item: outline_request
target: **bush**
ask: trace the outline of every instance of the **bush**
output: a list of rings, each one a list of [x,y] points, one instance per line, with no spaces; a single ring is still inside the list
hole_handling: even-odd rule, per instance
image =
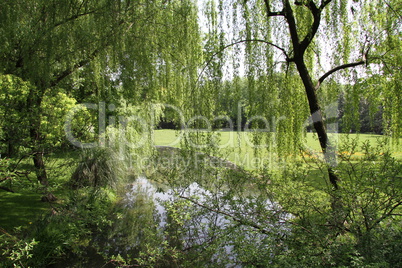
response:
[[[363,155],[357,159],[350,154],[340,155],[340,162],[335,169],[337,175],[340,180],[338,190],[334,190],[326,184],[311,183],[316,180],[324,182],[327,178],[326,169],[322,168],[322,173],[311,173],[311,166],[307,167],[301,165],[296,169],[288,169],[285,177],[281,177],[272,184],[275,195],[279,203],[294,216],[290,221],[293,225],[291,234],[287,236],[284,242],[288,248],[278,259],[277,266],[296,265],[300,267],[398,267],[402,261],[401,247],[400,243],[402,234],[401,216],[402,194],[402,163],[393,158],[387,151],[385,144],[380,142],[378,146],[373,147],[365,142],[359,150],[353,142],[345,145],[340,151],[364,151]],[[341,210],[335,210],[330,203],[335,197],[339,202]],[[341,226],[334,224],[334,219],[341,222]]]
[[[83,151],[81,159],[77,167],[73,173],[71,179],[71,185],[73,189],[85,187],[107,187],[116,188],[119,177],[118,162],[113,160],[113,153],[110,149],[106,148],[99,148]]]

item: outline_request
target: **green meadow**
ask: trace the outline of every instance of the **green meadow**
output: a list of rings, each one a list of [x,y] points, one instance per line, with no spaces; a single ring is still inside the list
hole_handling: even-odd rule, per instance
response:
[[[219,131],[214,134],[218,140],[220,157],[224,158],[248,169],[254,169],[253,160],[256,165],[259,157],[261,161],[265,160],[269,161],[270,158],[281,157],[273,154],[269,147],[262,144],[262,150],[256,155],[254,143],[250,132]],[[367,145],[374,149],[382,142],[386,139],[384,136],[371,134],[329,134],[330,141],[337,146],[337,154],[349,154],[354,158],[358,158],[362,156]],[[183,138],[183,132],[174,130],[155,130],[153,137],[155,146],[164,146],[179,147]],[[307,133],[300,145],[301,149],[306,152],[303,156],[307,158],[315,157],[321,151],[318,139],[315,133]],[[389,140],[384,148],[389,150],[394,157],[398,159],[402,159],[402,144],[400,139],[400,142]],[[354,152],[348,152],[341,149],[345,143],[356,143],[356,148]]]

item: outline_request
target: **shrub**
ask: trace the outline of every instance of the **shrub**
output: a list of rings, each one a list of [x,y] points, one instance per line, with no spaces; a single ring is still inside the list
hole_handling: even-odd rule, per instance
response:
[[[80,162],[75,170],[72,175],[71,180],[71,185],[73,189],[75,189],[89,186],[92,187],[108,187],[115,188],[119,177],[118,168],[118,161],[113,161],[113,153],[110,149],[106,148],[98,148],[96,149],[86,150],[82,153]]]

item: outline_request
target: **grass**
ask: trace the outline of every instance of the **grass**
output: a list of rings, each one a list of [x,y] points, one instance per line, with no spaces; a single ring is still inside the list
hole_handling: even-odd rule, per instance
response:
[[[24,177],[17,178],[12,188],[16,192],[13,193],[0,190],[0,227],[7,232],[13,232],[14,227],[21,226],[28,226],[34,223],[36,219],[45,213],[49,213],[51,206],[49,203],[40,201],[43,194],[43,187],[39,184],[35,183],[35,176],[33,170],[31,158],[27,158],[20,162],[17,170],[31,173],[28,177],[30,181]],[[47,168],[47,172],[50,184],[49,190],[62,202],[63,198],[66,193],[65,182],[69,179],[72,169],[71,162],[79,158],[79,151],[69,151],[67,152],[59,152],[51,154],[46,158]]]
[[[263,150],[263,153],[257,157],[253,149],[253,144],[249,133],[242,132],[240,133],[227,131],[229,132],[218,132],[220,143],[222,149],[220,152],[222,157],[226,158],[238,165],[241,165],[249,169],[255,169],[255,167],[271,161],[271,158],[276,158],[279,156],[272,154],[267,150]],[[362,146],[365,142],[369,142],[372,147],[378,146],[379,139],[385,138],[383,136],[370,134],[329,134],[331,141],[340,147],[348,140],[356,140],[358,145],[357,147],[359,150],[354,153],[353,157],[358,157],[362,155]],[[157,130],[154,134],[154,144],[160,146],[166,146],[179,147],[182,136],[181,132],[173,130]],[[316,153],[321,151],[318,139],[315,133],[307,133],[303,146],[310,152]],[[398,145],[389,145],[394,157],[398,159],[402,159],[402,142]],[[350,153],[344,151],[338,153]]]
[[[19,193],[1,192],[0,197],[1,210],[0,219],[0,227],[8,232],[12,232],[13,228],[19,226],[26,226],[33,223],[37,217],[44,213],[48,212],[50,207],[48,203],[42,202],[40,201],[41,197],[40,193],[26,191]]]

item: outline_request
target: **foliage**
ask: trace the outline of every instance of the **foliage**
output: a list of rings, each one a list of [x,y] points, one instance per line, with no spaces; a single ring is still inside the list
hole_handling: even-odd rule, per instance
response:
[[[95,149],[84,151],[81,156],[81,160],[72,175],[71,180],[71,187],[74,189],[85,187],[108,187],[115,188],[119,179],[120,174],[118,168],[118,163],[114,162],[111,157],[112,151],[106,148],[101,149]]]
[[[325,185],[320,186],[312,183],[306,176],[325,176],[325,173],[311,173],[306,167],[300,166],[283,177],[273,181],[273,189],[277,201],[289,212],[294,216],[290,222],[293,226],[290,235],[283,241],[288,245],[288,249],[278,260],[278,265],[297,265],[301,267],[326,266],[347,267],[351,266],[368,267],[392,267],[399,263],[401,256],[398,252],[396,242],[402,231],[399,221],[402,201],[401,168],[401,163],[392,158],[386,151],[385,145],[380,143],[377,147],[371,147],[367,144],[363,144],[364,156],[357,161],[351,158],[351,154],[346,154],[341,157],[341,161],[336,169],[341,179],[341,187],[337,194]],[[335,193],[342,202],[343,213],[334,216],[331,212],[331,198]],[[339,217],[344,223],[341,229],[336,226],[334,217]],[[341,149],[357,150],[351,141]],[[390,251],[394,259],[389,259]]]
[[[2,256],[0,259],[2,263],[3,267],[25,268],[32,267],[27,265],[29,261],[33,256],[32,252],[34,247],[39,243],[33,239],[29,241],[20,239],[7,233],[1,229],[2,233],[4,233],[0,235],[0,249],[2,249]]]
[[[43,157],[49,147],[63,145],[61,122],[64,114],[79,102],[98,102],[87,115],[79,115],[73,128],[77,137],[82,127],[100,135],[90,133],[83,140],[98,138],[100,149],[85,152],[71,181],[74,188],[65,202],[33,225],[26,237],[2,244],[9,256],[28,266],[41,267],[61,258],[72,257],[87,264],[85,251],[94,252],[114,264],[187,267],[202,266],[219,267],[232,265],[245,267],[396,266],[401,262],[400,247],[401,163],[391,157],[384,147],[374,148],[368,143],[358,149],[351,143],[337,151],[328,138],[333,107],[342,93],[348,101],[345,106],[345,126],[354,126],[362,99],[369,103],[368,116],[372,119],[381,106],[384,133],[398,139],[401,134],[401,68],[400,37],[401,5],[397,0],[379,1],[302,0],[206,1],[202,12],[206,22],[202,35],[198,22],[196,4],[192,1],[123,1],[95,0],[30,1],[16,0],[0,2],[0,100],[8,104],[0,108],[0,139],[6,141],[1,150],[10,154],[30,148],[39,182],[49,186]],[[268,166],[249,172],[224,160],[232,148],[220,151],[217,132],[204,130],[210,122],[227,124],[227,114],[239,127],[242,120],[249,127],[254,156],[261,157],[267,152],[272,153]],[[126,179],[150,171],[159,173],[158,179],[172,188],[173,197],[165,203],[165,226],[155,211],[157,204],[145,194],[137,193],[134,207],[114,207],[117,193],[123,192]],[[161,116],[169,117],[177,125],[184,118],[187,129],[180,140],[182,149],[169,155],[179,159],[170,166],[159,161],[150,138]],[[324,156],[301,163],[296,155],[305,136],[306,125],[312,122]],[[119,246],[131,246],[121,254],[101,239],[121,239]],[[365,153],[359,158],[351,158],[357,149]],[[97,112],[109,117],[95,120]]]
[[[0,148],[0,152],[4,152],[7,155],[13,155],[17,151],[19,146],[26,146],[28,141],[27,138],[28,134],[27,132],[32,112],[26,109],[25,103],[28,98],[29,91],[32,86],[29,82],[26,82],[16,76],[10,75],[0,75],[0,101],[2,105],[0,108],[0,139],[2,140],[2,144]]]
[[[22,138],[34,152],[32,155],[38,178],[44,185],[48,184],[43,156],[46,143],[58,145],[63,139],[58,123],[55,128],[49,120],[61,120],[60,105],[53,111],[48,109],[51,102],[53,105],[56,96],[64,98],[59,104],[66,104],[62,109],[68,109],[76,99],[79,102],[119,101],[123,99],[134,104],[158,99],[164,96],[166,100],[171,100],[175,93],[192,84],[196,75],[200,54],[199,32],[195,7],[191,1],[120,1],[116,2],[107,0],[97,1],[87,1],[65,0],[61,2],[49,2],[39,1],[8,1],[0,3],[0,30],[1,34],[0,57],[0,73],[10,75],[32,86],[25,86],[20,105],[11,108],[21,110],[26,115],[29,123],[16,136],[16,145],[20,145]],[[10,139],[14,136],[15,128],[7,125],[9,133],[0,135]],[[170,89],[162,92],[161,88]]]
[[[3,187],[0,189],[12,191],[11,187],[13,179],[17,176],[16,175],[11,169],[10,171],[10,166],[9,159],[4,158],[0,158],[0,187]],[[8,187],[4,186],[7,185]]]
[[[318,158],[304,162],[290,162],[279,172],[268,171],[262,176],[227,170],[227,166],[208,163],[208,160],[201,158],[194,162],[190,161],[191,154],[181,154],[188,162],[176,161],[178,170],[173,170],[171,166],[164,170],[159,168],[165,183],[169,182],[178,195],[166,203],[167,213],[169,220],[163,229],[167,235],[160,247],[148,246],[140,252],[140,257],[136,259],[140,264],[164,268],[167,264],[163,262],[169,260],[169,264],[190,267],[201,263],[209,267],[221,267],[225,265],[237,265],[247,267],[393,267],[401,261],[399,239],[401,235],[400,214],[402,198],[401,185],[401,163],[390,156],[386,142],[378,141],[376,146],[349,140],[339,149],[343,152],[336,170],[341,179],[339,191],[334,192],[329,185],[323,183],[322,176],[327,176],[323,163]],[[337,215],[333,213],[333,200],[335,193],[342,202],[342,209]],[[364,152],[360,158],[353,158],[354,151]],[[203,188],[194,188],[194,181],[200,183]],[[337,223],[340,220],[344,223],[340,229]],[[269,200],[275,200],[277,205],[273,205]],[[194,254],[197,261],[192,262]],[[152,239],[159,241],[160,237]]]
[[[66,135],[65,130],[65,124],[71,124],[71,134],[77,139],[84,143],[88,140],[94,140],[90,132],[90,128],[94,125],[94,121],[93,117],[87,109],[83,109],[76,113],[69,123],[67,122],[68,114],[76,105],[76,99],[69,97],[59,89],[46,91],[41,104],[41,133],[44,133],[44,142],[43,146],[52,149],[69,146],[69,141],[65,139]]]
[[[95,234],[103,232],[111,225],[109,215],[116,198],[112,191],[102,188],[96,188],[83,188],[70,193],[69,199],[62,206],[54,207],[52,211],[31,224],[29,228],[25,231],[16,233],[12,240],[10,235],[1,235],[5,239],[0,246],[4,253],[4,258],[11,260],[4,262],[5,267],[20,267],[11,265],[17,265],[21,260],[21,267],[42,267],[57,262],[61,259],[66,259],[68,264],[71,260],[73,264],[85,263],[86,259],[86,253],[94,247],[90,242]]]

